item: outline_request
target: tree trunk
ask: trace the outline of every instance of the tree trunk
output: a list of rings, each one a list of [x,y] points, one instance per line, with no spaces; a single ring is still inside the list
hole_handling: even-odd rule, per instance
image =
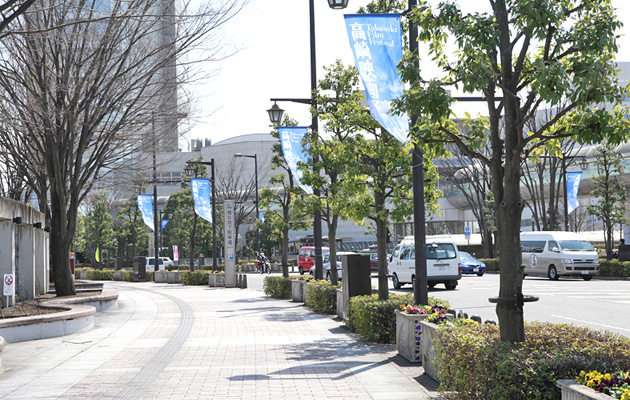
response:
[[[72,239],[74,232],[68,232],[66,218],[68,214],[64,211],[67,209],[65,204],[60,204],[56,201],[56,196],[52,195],[51,199],[52,219],[51,217],[50,248],[51,266],[53,271],[55,290],[58,297],[75,295],[76,293],[70,269],[70,258],[69,256]]]
[[[336,257],[337,252],[336,245],[336,237],[338,218],[336,215],[331,217],[332,222],[328,223],[329,246],[330,250],[330,271],[331,281],[333,285],[337,285],[339,279],[338,275]],[[326,279],[326,276],[323,277]]]
[[[389,299],[387,269],[387,222],[381,219],[377,219],[376,222],[377,253],[378,261],[378,294],[379,300],[385,300]]]
[[[282,235],[281,246],[282,248],[281,261],[283,277],[287,278],[289,277],[288,264],[288,258],[289,236],[289,230],[288,225],[282,229]]]

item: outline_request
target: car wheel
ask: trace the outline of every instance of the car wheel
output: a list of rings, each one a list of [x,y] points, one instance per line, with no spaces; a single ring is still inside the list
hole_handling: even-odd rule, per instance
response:
[[[395,273],[392,277],[393,285],[395,289],[400,289],[402,285],[401,284],[396,274]]]
[[[414,275],[413,277],[412,275],[412,289],[415,294],[415,292],[416,280]]]
[[[583,275],[583,279],[586,281],[590,281],[592,279],[592,275]]]
[[[332,282],[331,274],[329,271],[326,275],[326,280],[330,282],[331,280]]]
[[[299,270],[300,275],[303,275],[304,274],[304,270],[300,265]]]
[[[482,275],[483,277],[484,273],[478,273],[477,275],[481,277]]]
[[[445,282],[445,286],[447,290],[454,290],[456,288],[457,284],[457,282],[455,281],[450,281],[446,283]]]
[[[435,282],[428,282],[428,287],[432,289],[433,288],[437,285],[436,284]]]
[[[551,265],[548,270],[548,278],[551,280],[558,280],[559,277],[557,271],[556,267],[553,265]]]

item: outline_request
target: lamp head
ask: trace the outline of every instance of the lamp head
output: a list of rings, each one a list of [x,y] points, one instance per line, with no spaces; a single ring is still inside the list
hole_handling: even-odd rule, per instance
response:
[[[282,120],[282,117],[284,110],[279,107],[275,101],[274,104],[270,109],[267,110],[270,120],[273,124],[280,124]]]

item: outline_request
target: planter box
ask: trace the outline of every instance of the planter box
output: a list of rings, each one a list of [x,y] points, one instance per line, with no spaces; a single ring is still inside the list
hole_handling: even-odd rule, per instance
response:
[[[344,301],[344,296],[343,289],[339,288],[336,289],[337,307],[337,313],[338,317],[344,321],[348,320],[347,319],[349,305],[347,301]]]
[[[422,365],[426,374],[432,378],[439,383],[437,367],[434,365],[435,353],[433,345],[433,341],[439,328],[436,324],[420,321],[420,323],[422,334],[421,346],[422,352]]]
[[[211,273],[207,276],[209,277],[209,286],[212,287],[225,287],[225,274],[223,273]]]
[[[181,271],[168,271],[167,274],[167,282],[170,284],[177,284],[181,283]]]
[[[303,286],[303,300],[305,304],[306,302],[308,297],[307,294],[307,288],[308,284],[306,281],[305,284]]]
[[[118,271],[114,271],[113,280],[116,281],[122,281],[123,279],[123,271],[121,270],[116,270]]]
[[[578,383],[570,379],[565,379],[556,381],[556,386],[560,388],[562,395],[561,400],[610,400],[614,397],[596,391],[584,385]]]
[[[300,280],[293,280],[291,281],[292,287],[292,298],[294,302],[304,302],[305,300],[305,295],[304,297],[305,290],[304,288],[306,284],[306,281]]]
[[[396,311],[396,348],[399,354],[411,362],[416,363],[422,362],[422,348],[421,346],[423,338],[423,331],[420,322],[427,318],[428,314],[410,314],[400,311]]]
[[[167,273],[166,271],[156,271],[154,274],[154,279],[155,283],[166,283],[168,282]]]

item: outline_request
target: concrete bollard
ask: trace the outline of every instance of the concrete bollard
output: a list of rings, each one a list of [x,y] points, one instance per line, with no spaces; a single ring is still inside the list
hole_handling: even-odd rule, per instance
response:
[[[247,275],[245,274],[243,274],[242,277],[241,287],[242,289],[246,289],[247,287]]]
[[[478,315],[473,315],[469,318],[479,323],[483,322],[482,321],[482,318]]]

